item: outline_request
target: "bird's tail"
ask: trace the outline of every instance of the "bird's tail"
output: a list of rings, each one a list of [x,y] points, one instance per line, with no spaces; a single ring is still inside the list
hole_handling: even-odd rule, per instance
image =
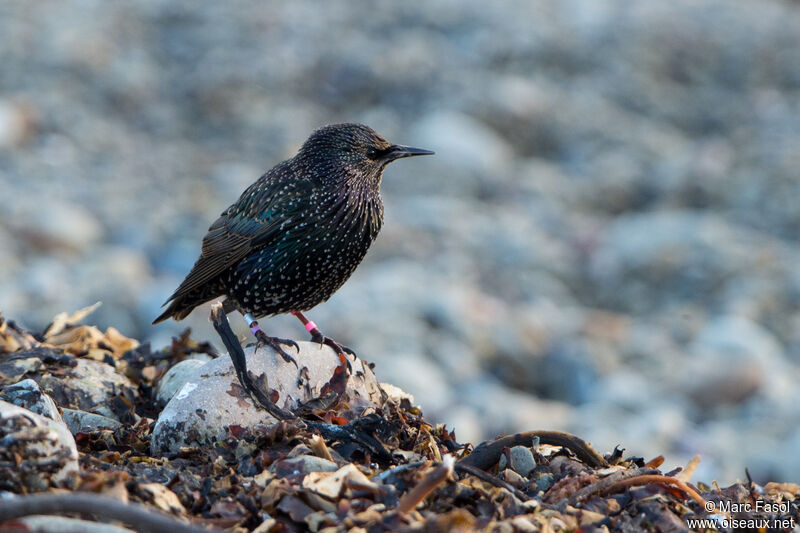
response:
[[[195,301],[188,304],[184,299],[177,299],[172,302],[167,309],[151,323],[155,325],[170,318],[174,318],[177,322],[188,316],[194,308],[204,302],[199,302]]]
[[[169,318],[179,321],[187,317],[196,307],[214,299],[222,295],[221,291],[215,290],[215,287],[203,287],[184,293],[177,291],[167,302],[171,302],[165,311],[154,320],[152,324],[157,324]]]

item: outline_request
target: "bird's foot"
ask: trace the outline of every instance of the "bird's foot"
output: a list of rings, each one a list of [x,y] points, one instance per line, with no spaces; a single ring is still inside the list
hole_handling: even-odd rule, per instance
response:
[[[316,333],[312,333],[312,341],[321,344],[326,345],[332,348],[339,354],[348,354],[353,356],[357,356],[353,350],[346,346],[341,345],[331,338],[323,335],[316,329]]]
[[[285,339],[274,337],[270,337],[259,328],[259,329],[253,333],[258,341],[257,349],[262,346],[269,346],[287,362],[292,363],[299,368],[299,367],[295,359],[284,350],[280,345],[292,346],[299,352],[299,347],[295,341],[290,339]]]
[[[340,345],[330,337],[324,336],[314,322],[306,318],[301,311],[292,311],[292,314],[298,318],[302,323],[311,336],[312,342],[316,342],[322,345],[326,345],[332,348],[339,355],[341,364],[338,366],[342,368],[346,365],[347,372],[352,374],[352,367],[345,354],[356,357],[355,351],[345,346]]]
[[[341,345],[331,338],[323,335],[322,335],[317,328],[313,334],[312,332],[312,342],[316,342],[322,345],[326,345],[332,348],[339,356],[342,365],[346,365],[348,372],[352,374],[352,368],[351,364],[344,354],[348,354],[356,357],[355,352],[349,348]]]

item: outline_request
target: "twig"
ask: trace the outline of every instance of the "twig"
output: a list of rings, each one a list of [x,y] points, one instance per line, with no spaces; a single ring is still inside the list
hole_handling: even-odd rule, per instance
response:
[[[208,529],[181,522],[155,508],[135,503],[125,503],[92,493],[64,493],[60,494],[41,494],[20,496],[0,501],[0,522],[30,515],[76,513],[94,515],[106,519],[117,520],[127,524],[138,530],[153,533],[210,533]]]
[[[611,493],[630,486],[639,485],[644,485],[652,483],[670,484],[675,486],[684,492],[699,505],[701,510],[705,510],[707,502],[697,491],[676,477],[657,474],[648,474],[619,480],[602,490],[603,493]]]
[[[468,465],[457,463],[455,467],[457,471],[468,473],[486,482],[510,492],[521,501],[526,501],[530,499],[529,496],[498,477],[476,467]]]
[[[596,482],[586,486],[576,491],[570,498],[570,503],[573,504],[580,502],[595,494],[606,491],[620,481],[635,477],[639,477],[645,475],[657,474],[660,472],[653,468],[634,468],[636,469],[621,470],[605,477]]]
[[[397,513],[401,515],[406,513],[412,510],[421,502],[437,487],[447,479],[453,472],[455,461],[452,456],[446,456],[440,465],[436,466],[421,482],[401,498],[396,509]]]
[[[237,376],[241,385],[257,406],[264,409],[278,420],[296,419],[295,415],[289,411],[281,408],[271,401],[264,391],[257,387],[248,374],[245,355],[237,338],[231,329],[221,303],[212,305],[211,314],[212,325],[219,335],[231,358]]]
[[[570,450],[583,462],[593,467],[608,466],[607,461],[585,441],[573,435],[564,432],[539,430],[511,435],[478,445],[471,454],[460,460],[458,464],[473,466],[482,470],[486,470],[498,462],[501,453],[504,448],[519,445],[530,445],[534,437],[538,437],[542,444],[562,446]]]

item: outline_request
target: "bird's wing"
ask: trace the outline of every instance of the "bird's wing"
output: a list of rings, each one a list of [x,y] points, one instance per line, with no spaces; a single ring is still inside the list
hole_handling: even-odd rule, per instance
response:
[[[276,191],[268,173],[247,189],[236,203],[230,207],[212,224],[203,240],[201,255],[188,275],[168,301],[175,299],[209,282],[246,257],[255,248],[268,245],[280,232],[296,218],[300,207],[297,196],[310,194],[313,184],[306,179],[298,178],[276,186],[288,188],[283,191]]]

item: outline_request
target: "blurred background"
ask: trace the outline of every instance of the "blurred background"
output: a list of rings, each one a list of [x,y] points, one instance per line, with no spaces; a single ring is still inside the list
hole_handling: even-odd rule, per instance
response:
[[[755,480],[800,480],[800,3],[767,0],[642,2],[620,0],[451,1],[376,3],[143,1],[135,4],[79,1],[2,2],[0,12],[0,311],[30,328],[41,331],[56,313],[104,301],[89,321],[161,347],[189,325],[195,338],[221,345],[208,322],[208,305],[181,323],[149,324],[192,265],[209,224],[269,167],[292,155],[314,128],[340,120],[366,122],[394,142],[434,149],[438,155],[391,164],[383,179],[386,225],[360,269],[331,300],[309,313],[323,330],[376,364],[379,377],[412,392],[428,416],[455,428],[459,440],[476,442],[503,432],[558,428],[576,433],[607,453],[617,445],[648,459],[665,453],[669,467],[703,456],[696,479],[731,483],[749,470]],[[306,338],[300,323],[282,316],[264,324],[275,335]]]

